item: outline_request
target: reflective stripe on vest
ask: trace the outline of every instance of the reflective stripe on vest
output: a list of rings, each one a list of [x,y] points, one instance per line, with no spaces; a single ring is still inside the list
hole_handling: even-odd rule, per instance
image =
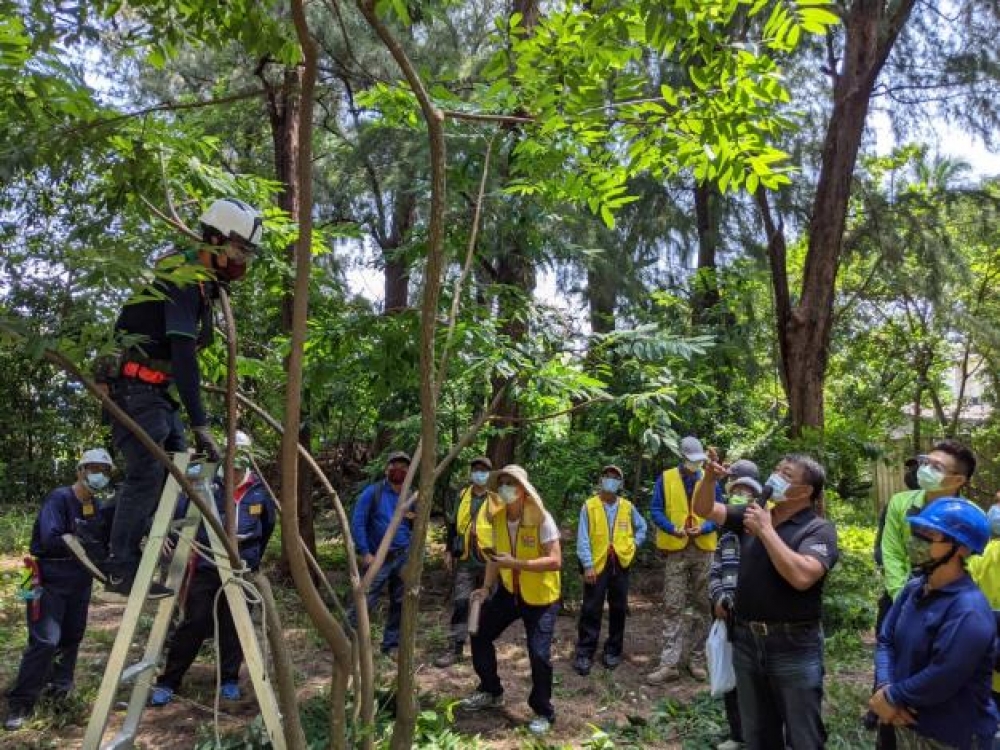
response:
[[[626,499],[618,498],[618,510],[615,519],[613,532],[609,531],[604,502],[597,495],[585,501],[594,572],[600,574],[606,565],[611,547],[622,568],[628,568],[634,558],[636,549],[632,517],[632,504]]]
[[[516,586],[514,573],[511,569],[501,568],[500,573],[502,584],[507,591],[513,594],[519,594],[525,603],[538,606],[551,604],[559,600],[561,589],[561,575],[559,571],[535,571],[521,570],[516,578]],[[511,554],[518,559],[528,560],[544,557],[540,537],[541,526],[529,526],[522,524],[518,526],[516,548],[512,554],[510,537],[507,522],[507,513],[505,508],[497,512],[493,518],[493,534],[496,551],[501,554]]]
[[[703,524],[705,519],[694,514],[686,494],[684,483],[679,468],[675,467],[663,472],[662,479],[665,515],[678,531],[690,526]],[[686,536],[682,538],[673,536],[657,528],[655,542],[658,549],[670,552],[684,549],[692,538]],[[718,534],[714,532],[710,534],[693,537],[695,545],[701,550],[710,552],[716,548]],[[696,484],[694,492],[696,493],[700,480]]]

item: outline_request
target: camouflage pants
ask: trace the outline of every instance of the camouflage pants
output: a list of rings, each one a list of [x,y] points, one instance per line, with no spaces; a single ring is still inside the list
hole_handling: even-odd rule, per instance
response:
[[[895,730],[897,750],[956,750],[956,746],[950,745],[918,734],[910,728],[898,727]],[[989,744],[985,745],[974,737],[971,747],[974,750],[988,750]]]
[[[453,594],[453,607],[450,625],[450,641],[456,651],[460,651],[468,637],[468,622],[470,607],[470,595],[475,588],[482,585],[485,571],[485,567],[465,562],[458,562],[454,575]]]
[[[704,663],[704,650],[711,618],[708,594],[708,576],[713,553],[699,550],[692,541],[681,551],[668,553],[665,558],[664,581],[664,613],[663,648],[660,659],[660,667],[684,668],[692,662]]]

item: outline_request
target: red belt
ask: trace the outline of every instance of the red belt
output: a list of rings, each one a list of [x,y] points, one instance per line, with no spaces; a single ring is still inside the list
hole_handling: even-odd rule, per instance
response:
[[[137,362],[128,361],[123,364],[121,373],[125,377],[134,378],[146,383],[157,385],[161,385],[169,382],[170,376],[166,373],[149,368]]]

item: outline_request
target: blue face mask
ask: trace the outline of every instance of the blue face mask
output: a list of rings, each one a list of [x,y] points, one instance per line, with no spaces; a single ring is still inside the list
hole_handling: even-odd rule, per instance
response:
[[[779,474],[773,473],[768,479],[765,485],[774,488],[770,499],[775,502],[782,502],[785,498],[785,494],[792,484]]]
[[[994,505],[989,510],[987,514],[991,529],[991,535],[995,537],[1000,537],[1000,505]]]
[[[622,480],[616,477],[602,477],[601,482],[601,489],[606,492],[616,494],[620,489],[622,484]]]
[[[472,483],[478,486],[485,486],[489,478],[489,471],[484,471],[476,470],[471,472],[470,477]]]
[[[110,477],[106,474],[102,473],[87,473],[85,479],[85,485],[93,492],[98,492],[107,487],[110,481]]]

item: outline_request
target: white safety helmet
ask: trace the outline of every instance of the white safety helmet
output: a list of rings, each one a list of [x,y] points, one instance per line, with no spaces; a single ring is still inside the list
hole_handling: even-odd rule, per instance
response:
[[[95,448],[86,450],[82,453],[77,465],[77,469],[89,464],[100,464],[108,466],[112,470],[115,468],[110,454],[104,448]]]
[[[235,445],[237,449],[242,449],[240,448],[248,449],[252,447],[252,440],[246,433],[238,429],[235,433]]]
[[[246,203],[236,198],[228,197],[213,202],[200,218],[203,229],[212,229],[226,238],[241,240],[255,249],[259,244],[262,236],[262,217],[258,211]]]

